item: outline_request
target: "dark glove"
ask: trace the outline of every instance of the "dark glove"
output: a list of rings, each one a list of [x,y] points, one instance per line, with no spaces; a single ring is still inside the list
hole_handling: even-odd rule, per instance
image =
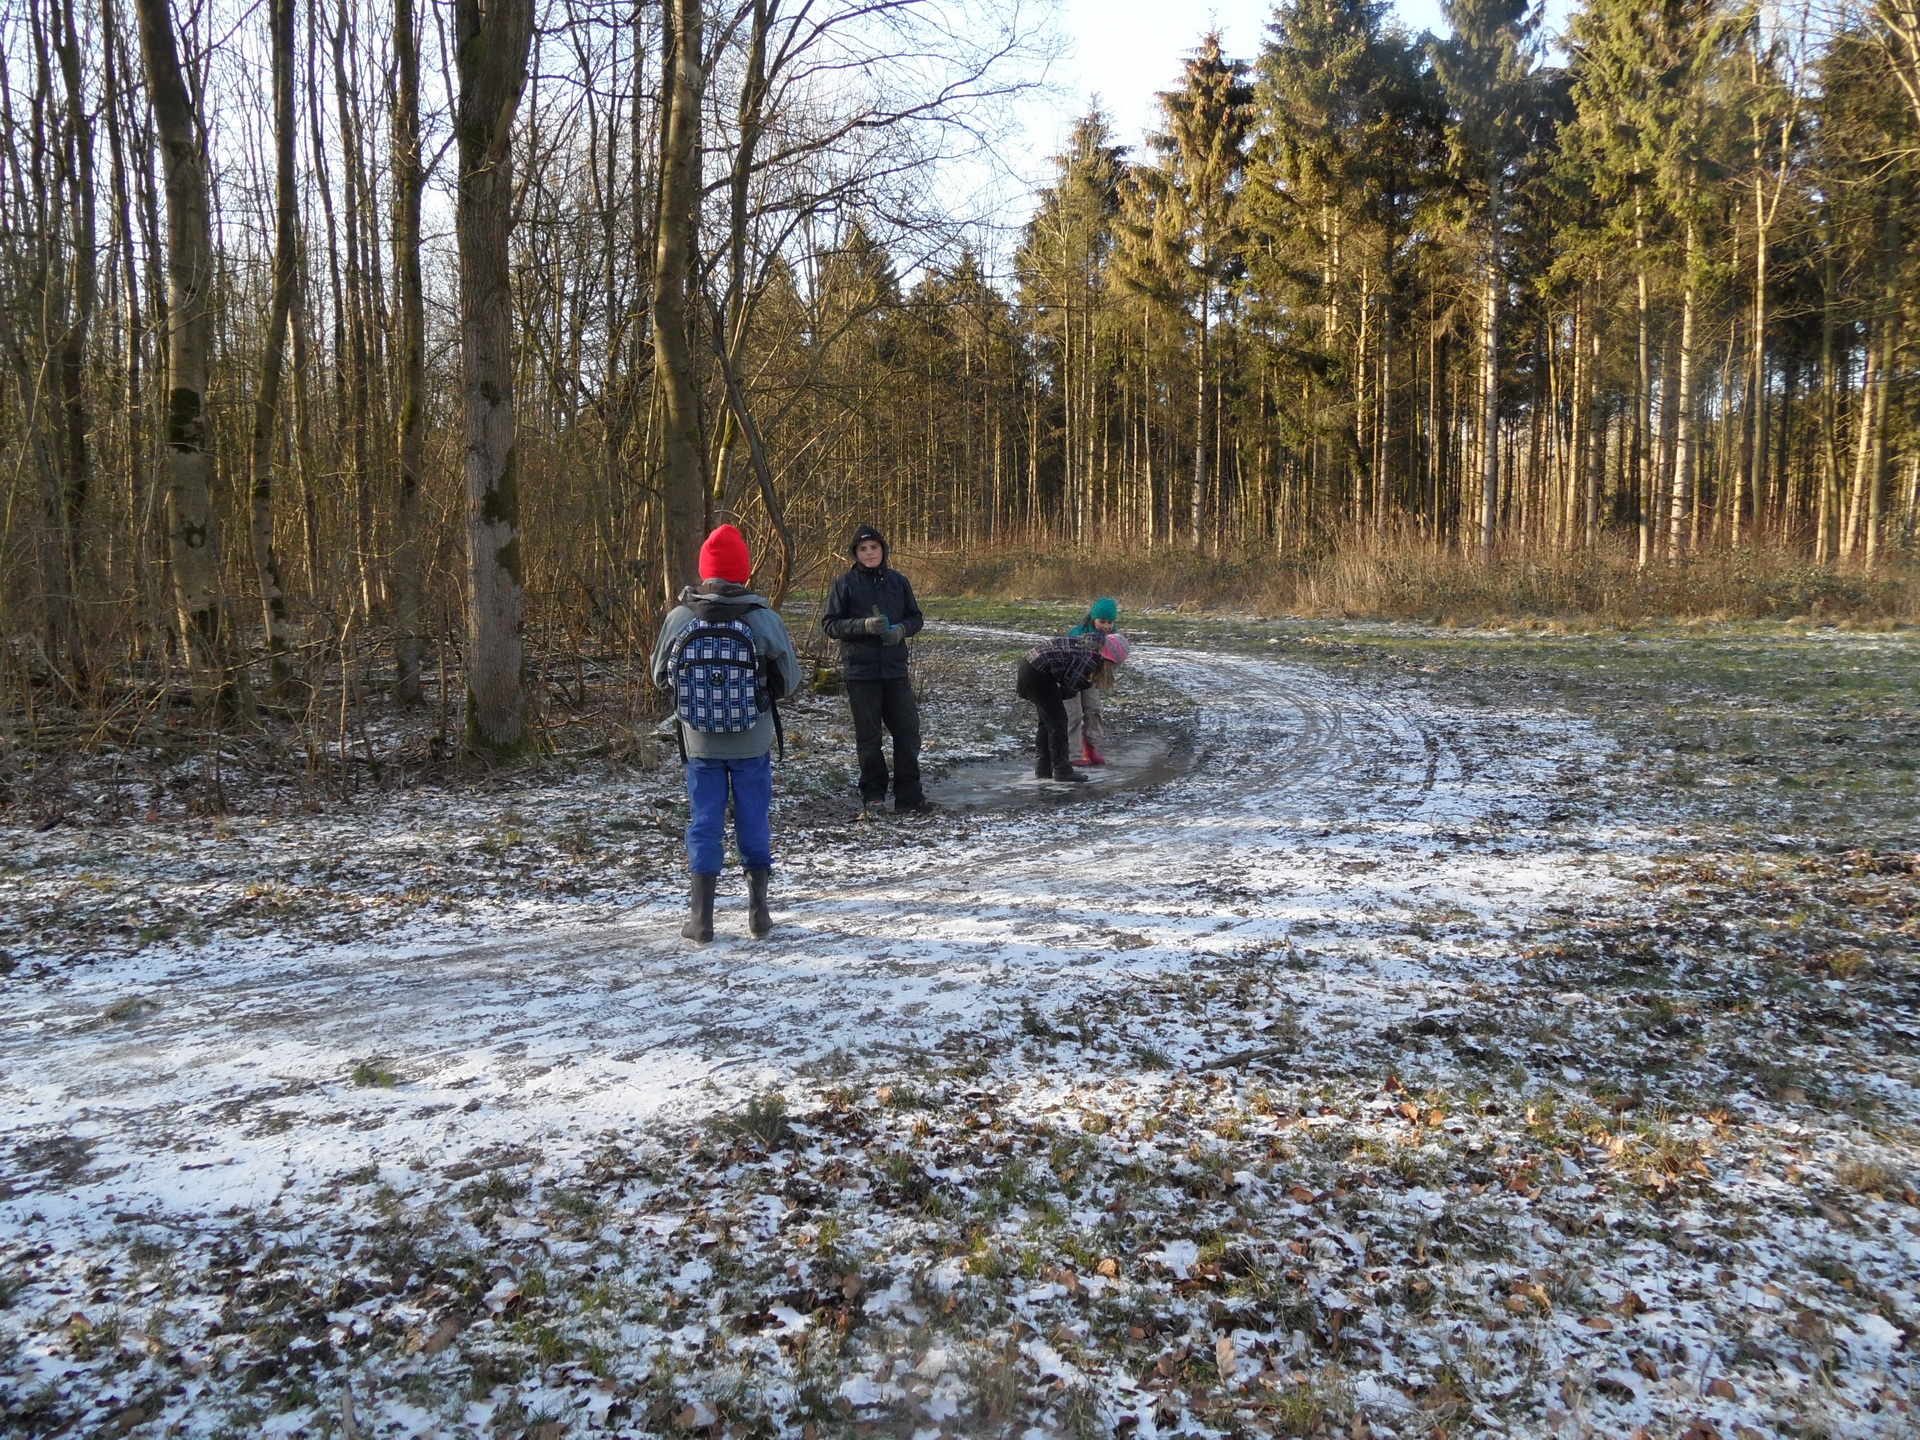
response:
[[[883,645],[891,646],[903,643],[905,636],[904,627],[900,625],[888,625],[881,634],[881,640]]]
[[[876,609],[876,613],[862,623],[866,633],[870,635],[883,635],[890,628],[888,620]]]

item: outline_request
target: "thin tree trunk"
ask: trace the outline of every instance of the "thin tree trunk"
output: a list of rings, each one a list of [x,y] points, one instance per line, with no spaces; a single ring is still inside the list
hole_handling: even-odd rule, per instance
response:
[[[526,81],[533,24],[533,0],[456,0],[455,21],[459,90],[456,119],[460,166],[456,221],[460,271],[469,557],[471,575],[466,728],[468,743],[492,753],[512,753],[524,746],[525,698],[522,679],[524,596],[520,542],[509,251],[513,193],[511,144],[514,114]]]
[[[1838,362],[1835,351],[1835,305],[1836,301],[1835,250],[1830,211],[1822,210],[1822,265],[1821,364],[1822,372],[1821,477],[1818,503],[1815,559],[1823,564],[1837,557],[1839,549],[1838,522],[1840,473],[1839,432]]]
[[[1898,350],[1897,340],[1902,317],[1901,297],[1898,286],[1901,231],[1901,183],[1897,174],[1890,182],[1883,215],[1880,258],[1881,284],[1880,355],[1871,403],[1872,435],[1866,473],[1865,561],[1870,568],[1878,562],[1883,546],[1884,506],[1889,388]]]
[[[128,550],[136,565],[146,552],[140,525],[142,495],[147,491],[145,404],[142,388],[145,336],[135,234],[138,227],[131,198],[125,140],[121,122],[122,90],[125,85],[124,36],[112,0],[101,0],[105,97],[103,103],[109,139],[111,181],[117,232],[116,241],[122,273],[122,303],[126,317],[126,371],[123,401],[125,436],[125,488],[128,519]]]
[[[1744,538],[1744,503],[1752,504],[1755,533],[1760,529],[1761,508],[1768,488],[1769,450],[1767,350],[1769,238],[1760,179],[1755,176],[1755,238],[1754,294],[1747,406],[1747,425],[1751,438],[1748,473],[1744,483],[1744,494],[1736,492],[1733,508],[1731,543],[1737,548]]]
[[[1632,473],[1638,524],[1638,565],[1644,569],[1653,559],[1653,471],[1652,386],[1648,279],[1645,256],[1645,227],[1640,198],[1636,195],[1635,226],[1637,329],[1637,386],[1635,400]]]
[[[405,706],[421,701],[422,613],[421,489],[425,455],[425,341],[424,292],[421,262],[421,199],[424,186],[419,116],[419,52],[415,28],[414,0],[394,0],[394,98],[392,133],[394,263],[399,294],[399,389],[397,423],[399,486],[399,530],[394,558],[395,646],[395,698]]]
[[[368,228],[361,180],[361,145],[358,98],[350,85],[348,68],[349,0],[339,0],[332,40],[335,96],[340,135],[345,257],[345,352],[335,356],[336,364],[345,367],[349,453],[351,457],[355,528],[353,552],[362,614],[371,617],[374,606],[371,465],[369,450],[371,372],[368,341],[370,301],[363,257],[363,231]]]
[[[1209,383],[1211,348],[1210,280],[1203,277],[1201,289],[1201,304],[1197,366],[1197,410],[1192,492],[1190,499],[1190,540],[1196,554],[1204,550],[1203,514],[1209,478],[1212,446],[1211,423],[1211,389]]]
[[[1600,382],[1602,363],[1602,330],[1600,319],[1599,295],[1595,294],[1590,308],[1589,355],[1586,377],[1584,438],[1585,442],[1582,519],[1582,547],[1589,552],[1597,548],[1600,494],[1604,478],[1607,422]]]
[[[1499,310],[1498,283],[1497,210],[1490,209],[1490,231],[1483,263],[1481,333],[1481,414],[1480,418],[1481,504],[1479,551],[1482,562],[1489,562],[1493,554],[1499,506],[1499,458],[1498,435],[1499,411],[1498,372]]]
[[[285,350],[297,280],[294,108],[293,92],[294,0],[271,0],[270,12],[276,168],[276,223],[271,297],[254,408],[250,453],[251,537],[273,688],[282,689],[289,678],[287,655],[291,641],[284,582],[274,545],[274,486],[272,470]]]
[[[1886,458],[1887,405],[1891,363],[1895,354],[1894,333],[1897,322],[1891,307],[1882,322],[1877,361],[1871,381],[1871,396],[1863,396],[1862,422],[1867,432],[1863,478],[1864,495],[1863,550],[1865,563],[1870,569],[1878,562],[1883,544],[1884,502]]]
[[[66,285],[67,313],[57,358],[61,428],[61,480],[58,525],[61,552],[59,566],[65,611],[62,635],[76,692],[85,688],[89,669],[88,644],[79,591],[86,571],[85,512],[92,492],[94,467],[90,441],[92,422],[86,380],[88,349],[98,298],[97,238],[92,123],[86,112],[80,51],[72,0],[63,0],[53,12],[58,26],[54,38],[64,85],[65,134],[62,158],[62,204],[67,211],[71,248]]]
[[[1690,220],[1686,228],[1685,255],[1686,278],[1684,283],[1676,406],[1675,454],[1668,543],[1668,559],[1675,561],[1683,559],[1687,549],[1695,473],[1695,426],[1693,384],[1697,291],[1695,273],[1697,226]]]
[[[1854,452],[1851,479],[1847,483],[1839,537],[1839,554],[1850,559],[1863,548],[1868,474],[1872,456],[1872,438],[1875,427],[1875,402],[1879,395],[1881,326],[1877,321],[1868,327],[1862,348],[1863,367],[1852,437]]]

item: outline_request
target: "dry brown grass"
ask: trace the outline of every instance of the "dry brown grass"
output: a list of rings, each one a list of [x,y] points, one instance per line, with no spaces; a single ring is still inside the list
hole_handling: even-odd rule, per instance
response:
[[[1508,552],[1491,563],[1406,542],[1343,550],[1313,559],[1278,559],[1268,556],[1200,556],[1177,550],[1140,551],[1013,545],[964,553],[923,551],[901,558],[927,593],[1011,600],[1077,600],[1108,593],[1133,606],[1170,605],[1331,618],[1383,618],[1469,625],[1520,619],[1585,621],[1628,626],[1671,620],[1799,619],[1872,625],[1920,621],[1920,566],[1906,556],[1873,571],[1814,564],[1802,557],[1775,551],[1708,552],[1680,564],[1657,563],[1642,570],[1624,548],[1577,555]]]

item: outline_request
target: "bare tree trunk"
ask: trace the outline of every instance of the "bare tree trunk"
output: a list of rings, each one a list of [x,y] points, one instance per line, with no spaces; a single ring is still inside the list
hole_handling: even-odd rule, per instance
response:
[[[58,522],[61,551],[59,566],[65,611],[62,637],[76,690],[85,688],[89,667],[88,646],[79,590],[86,569],[85,512],[92,491],[91,414],[85,381],[88,347],[98,299],[97,234],[92,123],[86,111],[79,43],[71,0],[62,0],[53,13],[58,26],[54,37],[64,84],[66,127],[60,168],[63,173],[62,202],[67,210],[71,249],[67,283],[67,315],[57,354],[61,426],[61,489]]]
[[[1481,506],[1479,552],[1482,562],[1492,560],[1499,506],[1498,424],[1499,420],[1498,361],[1499,324],[1497,215],[1493,215],[1483,266],[1483,297],[1481,321]]]
[[[1652,386],[1648,280],[1645,257],[1645,228],[1640,199],[1636,194],[1635,225],[1637,328],[1637,386],[1635,399],[1632,473],[1638,522],[1638,565],[1644,568],[1653,559],[1653,471]]]
[[[1739,548],[1746,534],[1743,524],[1746,503],[1753,508],[1753,532],[1758,533],[1769,480],[1768,451],[1769,446],[1767,356],[1769,234],[1760,178],[1754,180],[1755,240],[1754,291],[1746,425],[1751,436],[1747,475],[1736,489],[1732,510],[1732,545]]]
[[[471,600],[467,665],[467,741],[496,754],[516,752],[524,745],[525,699],[522,680],[524,597],[519,537],[519,510],[508,240],[512,215],[511,141],[514,117],[526,80],[533,25],[533,0],[456,0],[455,21],[459,90],[456,115],[460,168],[456,221],[461,287],[465,455]]]
[[[363,233],[368,227],[361,178],[361,132],[358,96],[350,83],[348,63],[349,11],[347,0],[340,0],[332,38],[335,95],[340,137],[345,295],[346,350],[334,358],[345,369],[355,525],[354,555],[362,614],[370,618],[375,605],[371,459],[369,451],[371,370],[368,341],[371,306],[368,281],[363,264]]]
[[[1866,473],[1865,561],[1870,568],[1878,562],[1884,543],[1884,502],[1890,377],[1897,359],[1902,310],[1899,280],[1901,227],[1901,182],[1897,175],[1891,181],[1882,219],[1881,284],[1880,355],[1870,403],[1872,438]]]
[[[293,409],[293,457],[298,471],[303,550],[309,599],[319,596],[321,571],[319,520],[312,438],[312,385],[309,328],[310,303],[304,263],[300,269],[300,287],[290,319],[294,386]]]
[[[285,350],[297,278],[293,84],[294,0],[272,0],[270,13],[276,161],[276,225],[271,298],[254,409],[251,443],[251,533],[253,556],[261,595],[272,686],[279,691],[289,679],[287,654],[291,641],[283,577],[274,547],[274,485],[272,471]]]
[[[405,705],[416,705],[421,699],[421,487],[425,441],[424,301],[421,262],[421,196],[424,185],[419,119],[419,56],[414,17],[414,0],[394,0],[394,103],[392,125],[395,272],[399,290],[399,393],[398,402],[399,530],[394,560],[396,698]]]
[[[167,202],[168,377],[170,388],[166,427],[171,577],[183,644],[203,705],[210,705],[221,691],[221,636],[218,561],[210,480],[212,461],[206,399],[214,329],[209,293],[213,278],[208,181],[192,104],[180,66],[168,0],[136,0],[152,107],[164,155]]]
[[[1877,563],[1883,544],[1887,416],[1889,373],[1896,349],[1894,338],[1897,313],[1889,306],[1890,313],[1882,321],[1878,361],[1872,383],[1872,395],[1863,401],[1863,422],[1870,433],[1864,469],[1864,560],[1869,569]]]
[[[653,286],[655,367],[662,399],[663,430],[662,483],[664,587],[669,604],[682,585],[698,583],[698,554],[706,529],[707,487],[703,469],[694,370],[693,309],[689,292],[701,191],[701,113],[704,84],[701,0],[667,0],[669,11],[662,79],[662,163]]]
[[[1687,552],[1695,467],[1695,425],[1693,383],[1697,302],[1696,259],[1697,226],[1690,220],[1687,225],[1684,264],[1686,268],[1683,296],[1678,378],[1675,453],[1668,542],[1668,558],[1676,562]]]
[[[1607,430],[1605,409],[1601,397],[1600,377],[1602,357],[1602,335],[1598,303],[1592,307],[1589,340],[1590,354],[1586,377],[1585,410],[1585,454],[1584,501],[1582,509],[1582,547],[1591,553],[1597,546],[1598,538],[1600,496],[1604,474]]]
[[[1879,323],[1869,326],[1863,345],[1864,367],[1855,414],[1853,472],[1846,499],[1839,543],[1839,555],[1850,559],[1863,548],[1868,486],[1873,460],[1873,438],[1877,427],[1876,402],[1881,394],[1880,338],[1883,328]]]
[[[1840,483],[1838,377],[1835,350],[1835,298],[1836,282],[1830,211],[1822,210],[1822,294],[1821,347],[1822,399],[1820,489],[1817,510],[1815,560],[1824,563],[1838,557],[1837,525]]]
[[[1203,513],[1209,480],[1212,442],[1210,373],[1211,369],[1211,287],[1210,276],[1202,276],[1198,355],[1197,359],[1198,395],[1192,493],[1190,499],[1191,542],[1196,553],[1204,549]]]
[[[117,233],[115,241],[121,273],[121,303],[126,317],[125,382],[122,397],[125,455],[124,480],[128,522],[128,551],[136,568],[146,551],[141,531],[142,498],[148,487],[143,367],[146,338],[137,257],[136,220],[128,174],[127,144],[121,120],[124,91],[131,87],[125,78],[124,33],[112,0],[101,0],[103,82],[105,90],[104,110],[109,140],[109,171]]]

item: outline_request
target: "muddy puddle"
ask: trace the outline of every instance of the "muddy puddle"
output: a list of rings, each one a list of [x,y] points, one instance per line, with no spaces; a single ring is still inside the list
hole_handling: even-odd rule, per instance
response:
[[[1034,777],[1030,751],[1013,758],[961,764],[926,785],[929,800],[952,810],[981,812],[1076,804],[1122,792],[1152,789],[1189,772],[1195,760],[1195,738],[1191,730],[1172,725],[1143,726],[1108,746],[1106,766],[1085,768],[1088,783],[1063,783]]]

